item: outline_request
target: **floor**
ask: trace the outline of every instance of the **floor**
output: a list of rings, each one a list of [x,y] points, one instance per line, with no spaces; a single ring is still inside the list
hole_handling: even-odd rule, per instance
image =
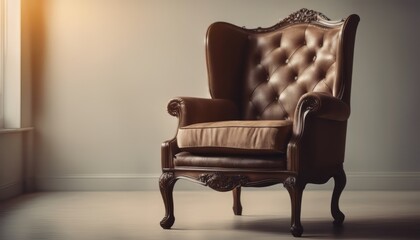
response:
[[[160,229],[159,222],[164,215],[163,204],[159,192],[43,192],[25,195],[0,203],[0,240],[85,240],[180,239],[184,240],[193,239],[259,239],[293,239],[289,232],[290,218],[290,205],[288,193],[283,189],[276,191],[265,191],[244,189],[242,192],[243,216],[234,216],[231,209],[232,199],[230,193],[222,193],[211,191],[174,191],[176,222],[171,230]],[[346,216],[344,226],[340,229],[334,229],[329,211],[330,191],[305,191],[302,210],[303,239],[420,239],[420,192],[389,192],[345,191],[341,199],[341,207]]]

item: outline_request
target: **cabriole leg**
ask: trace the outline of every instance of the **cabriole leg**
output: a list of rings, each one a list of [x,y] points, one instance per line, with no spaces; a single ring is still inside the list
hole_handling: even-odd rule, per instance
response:
[[[298,182],[295,177],[290,177],[286,179],[284,183],[284,187],[288,190],[291,200],[291,210],[292,214],[291,221],[291,233],[292,233],[294,237],[299,237],[301,236],[303,232],[303,228],[301,224],[301,206],[303,191],[305,187],[305,185]]]
[[[170,172],[166,172],[161,175],[161,176],[159,180],[159,184],[160,190],[163,200],[165,207],[165,217],[161,220],[160,224],[162,228],[166,229],[170,229],[174,223],[175,221],[174,213],[173,196],[173,189],[175,184],[177,180],[174,176],[174,174]]]
[[[345,215],[340,211],[339,206],[339,199],[344,188],[346,184],[346,177],[345,173],[343,169],[341,169],[339,173],[333,177],[335,182],[331,203],[331,213],[334,219],[334,225],[341,225],[345,219]]]
[[[242,215],[242,207],[240,198],[241,196],[241,187],[237,187],[235,188],[234,188],[232,192],[233,192],[233,211],[235,215]]]

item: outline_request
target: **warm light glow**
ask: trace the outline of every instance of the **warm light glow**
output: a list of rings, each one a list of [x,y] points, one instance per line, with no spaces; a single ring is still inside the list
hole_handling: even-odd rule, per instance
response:
[[[5,128],[21,128],[21,80],[21,24],[20,11],[21,7],[20,0],[2,0],[1,4],[2,6],[2,52],[3,58],[2,62],[3,92],[3,115],[4,119],[3,126]]]

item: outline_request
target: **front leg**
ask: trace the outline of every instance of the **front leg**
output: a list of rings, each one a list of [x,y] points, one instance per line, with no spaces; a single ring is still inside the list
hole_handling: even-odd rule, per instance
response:
[[[173,196],[173,189],[175,184],[177,180],[172,172],[164,172],[161,176],[159,180],[159,185],[161,194],[164,202],[165,208],[165,217],[161,220],[160,224],[162,228],[166,229],[170,229],[174,223],[175,221],[174,213]]]
[[[288,190],[291,200],[291,208],[292,213],[291,222],[291,228],[290,230],[294,237],[299,237],[301,236],[303,232],[303,228],[301,224],[301,206],[303,191],[305,187],[305,184],[299,182],[296,178],[296,177],[291,176],[286,179],[284,183],[284,187]]]

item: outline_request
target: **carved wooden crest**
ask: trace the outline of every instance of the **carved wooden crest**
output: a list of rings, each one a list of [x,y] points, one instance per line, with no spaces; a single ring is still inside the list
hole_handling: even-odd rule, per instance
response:
[[[281,27],[288,24],[303,23],[307,23],[320,20],[320,19],[324,20],[329,21],[331,20],[325,15],[324,14],[314,10],[311,10],[304,8],[301,9],[291,14],[287,17],[281,20],[276,24],[273,26],[265,28],[261,27],[259,27],[255,29],[250,29],[250,30],[258,32],[267,32],[272,31]]]
[[[307,8],[303,8],[291,14],[286,18],[280,21],[278,24],[289,23],[305,23],[313,21],[317,21],[320,18],[326,20],[330,20],[328,17],[321,13],[313,10],[305,9]]]

